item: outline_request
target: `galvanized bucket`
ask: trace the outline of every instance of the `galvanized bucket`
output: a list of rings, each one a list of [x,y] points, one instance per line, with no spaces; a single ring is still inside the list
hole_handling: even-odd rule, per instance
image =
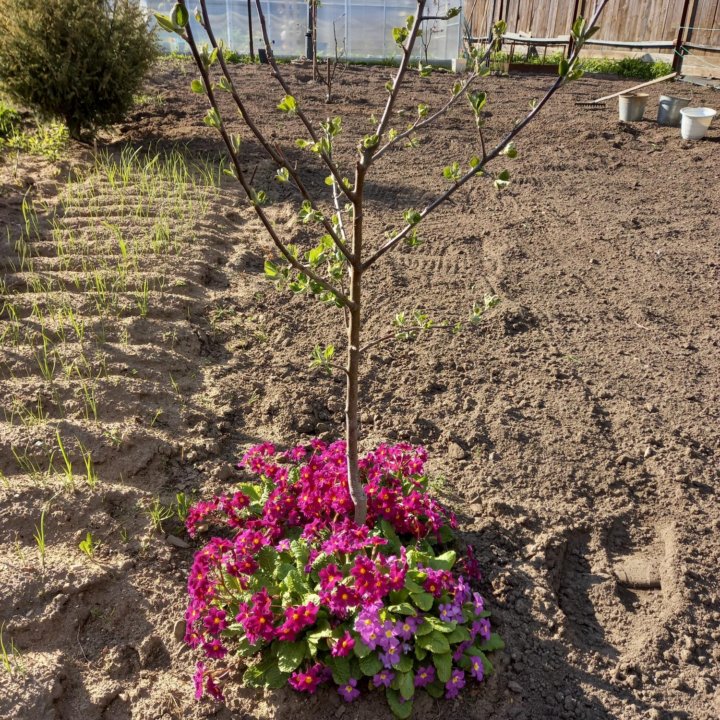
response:
[[[681,122],[681,109],[688,106],[691,101],[689,98],[683,98],[661,95],[659,101],[657,120],[658,124],[673,127],[679,127]]]

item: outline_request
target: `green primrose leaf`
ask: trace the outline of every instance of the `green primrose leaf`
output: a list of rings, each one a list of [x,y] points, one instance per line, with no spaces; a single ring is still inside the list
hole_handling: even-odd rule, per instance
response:
[[[367,655],[359,660],[360,668],[363,675],[370,677],[379,672],[383,667],[383,663],[375,653],[372,653]]]
[[[417,616],[417,611],[409,603],[405,602],[397,604],[388,607],[388,611],[392,613],[405,615],[408,616]]]
[[[277,652],[278,668],[282,673],[291,673],[299,666],[305,657],[307,652],[307,642],[304,640],[294,642],[280,642]]]
[[[434,665],[437,671],[437,677],[443,684],[450,680],[452,669],[452,656],[450,652],[447,653],[433,654],[432,659]]]
[[[434,630],[431,634],[422,636],[416,639],[416,643],[421,647],[423,647],[434,654],[450,653],[450,647],[446,636],[442,633],[436,630]]]
[[[266,674],[265,681],[267,686],[272,689],[280,689],[285,686],[290,676],[290,673],[281,671],[278,667],[271,667]]]
[[[389,706],[394,716],[400,720],[406,720],[412,715],[413,702],[409,700],[401,703],[399,692],[392,688],[386,688],[386,698]]]
[[[432,607],[434,600],[434,598],[432,594],[424,592],[419,593],[412,593],[411,598],[412,602],[419,608],[424,611],[429,611]]]
[[[447,636],[448,640],[450,644],[456,644],[470,640],[470,634],[466,627],[459,625]]]
[[[433,569],[440,570],[451,570],[455,563],[458,554],[454,550],[449,550],[434,558],[430,558],[430,565]]]
[[[366,645],[363,641],[358,638],[355,642],[354,648],[353,648],[355,656],[361,659],[367,656],[372,652],[371,648]]]
[[[496,633],[492,633],[488,641],[487,641],[480,646],[484,652],[489,652],[503,649],[505,648],[505,644],[501,637]]]
[[[327,664],[331,669],[334,682],[338,685],[342,685],[348,682],[351,676],[350,665],[349,659],[346,657],[333,657],[331,656],[326,659]]]
[[[412,672],[399,672],[398,675],[399,678],[398,683],[398,687],[400,694],[406,701],[412,699],[414,692],[414,680]]]
[[[413,667],[414,662],[412,657],[409,655],[403,655],[399,660],[393,667],[397,670],[403,672],[409,672]]]
[[[426,692],[432,697],[436,699],[442,698],[445,692],[444,685],[438,680],[425,687]]]

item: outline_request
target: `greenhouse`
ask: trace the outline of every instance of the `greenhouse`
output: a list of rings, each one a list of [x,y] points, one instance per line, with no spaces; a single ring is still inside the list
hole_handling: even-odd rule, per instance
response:
[[[322,0],[317,11],[317,40],[318,54],[323,57],[334,56],[336,38],[339,51],[348,59],[380,62],[389,61],[398,56],[398,49],[392,38],[392,28],[404,24],[407,16],[414,13],[417,5],[414,0]],[[294,57],[305,55],[308,6],[306,0],[263,0],[262,5],[274,53],[279,56]],[[248,53],[251,26],[255,47],[261,46],[262,35],[254,3],[225,0],[208,0],[207,4],[214,30],[232,49],[240,53]],[[417,43],[415,55],[434,61],[447,61],[457,57],[461,44],[461,15],[446,21],[427,21],[421,43]],[[168,51],[186,52],[186,48],[176,35],[162,33],[161,41]],[[145,0],[148,11],[169,14],[174,3],[167,0]],[[432,4],[431,15],[442,15],[454,4],[445,0],[436,0]],[[252,18],[248,18],[248,4],[252,9]]]

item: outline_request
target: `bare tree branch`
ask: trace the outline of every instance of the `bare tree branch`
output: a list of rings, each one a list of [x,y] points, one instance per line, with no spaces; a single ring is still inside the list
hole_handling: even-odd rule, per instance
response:
[[[217,43],[215,35],[212,30],[206,5],[206,0],[199,0],[203,19],[203,26],[213,49],[217,50],[218,62],[227,81],[234,101],[245,123],[272,160],[281,168],[287,169],[302,197],[310,203],[313,210],[319,209],[315,200],[310,194],[292,165],[286,161],[285,157],[271,146],[252,119],[237,91],[224,58],[222,47]],[[326,231],[346,258],[350,260],[351,256],[346,244],[335,232],[332,226],[323,213],[321,221]]]
[[[343,304],[352,307],[354,303],[343,293],[295,258],[278,236],[269,218],[254,197],[253,189],[247,181],[241,167],[237,153],[221,119],[218,129],[230,155],[237,178],[251,202],[256,213],[265,227],[277,249],[291,266],[315,282],[326,291],[332,294]],[[185,29],[184,38],[188,43],[203,80],[209,101],[218,118],[220,118],[219,107],[213,90],[208,71],[200,55],[189,23]],[[180,4],[184,6],[184,0],[180,0]]]
[[[486,165],[501,154],[502,150],[530,123],[554,94],[566,81],[565,76],[559,76],[543,97],[521,122],[517,123],[503,138],[483,159],[479,164],[464,174],[450,189],[443,193],[430,203],[419,213],[421,222],[433,211],[447,200],[460,188],[475,176],[482,174]],[[363,272],[372,266],[378,259],[404,239],[407,235],[418,223],[405,226],[393,237],[383,244],[362,266]],[[596,11],[588,24],[588,28],[594,26],[608,0],[600,0],[596,7]],[[579,42],[568,59],[568,64],[571,68],[583,46]]]
[[[420,27],[422,20],[421,16],[426,4],[427,0],[418,0],[418,11],[411,28],[405,45],[403,47],[403,56],[392,86],[383,114],[378,124],[375,134],[379,140],[381,138],[387,126],[392,109],[399,94],[403,78],[409,65],[412,52]],[[367,156],[367,168],[372,162],[372,151]]]
[[[272,68],[274,77],[276,78],[286,95],[292,95],[291,89],[285,80],[280,71],[274,56],[267,29],[265,17],[262,9],[260,0],[256,0],[256,6],[259,16],[262,33],[267,55],[268,61]],[[343,192],[349,200],[353,201],[353,191],[345,187],[342,181],[342,175],[333,160],[322,151],[319,154]],[[298,104],[296,108],[296,113],[315,143],[319,143],[319,137],[312,124]]]

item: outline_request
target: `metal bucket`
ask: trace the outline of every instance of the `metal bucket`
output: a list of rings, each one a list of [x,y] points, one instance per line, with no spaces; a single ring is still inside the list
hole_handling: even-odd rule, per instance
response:
[[[673,127],[679,127],[681,122],[681,109],[688,106],[691,101],[689,98],[683,98],[661,95],[659,101],[657,120],[658,124]]]
[[[619,96],[619,120],[627,122],[636,122],[643,119],[645,108],[649,95],[646,93],[628,93]]]

